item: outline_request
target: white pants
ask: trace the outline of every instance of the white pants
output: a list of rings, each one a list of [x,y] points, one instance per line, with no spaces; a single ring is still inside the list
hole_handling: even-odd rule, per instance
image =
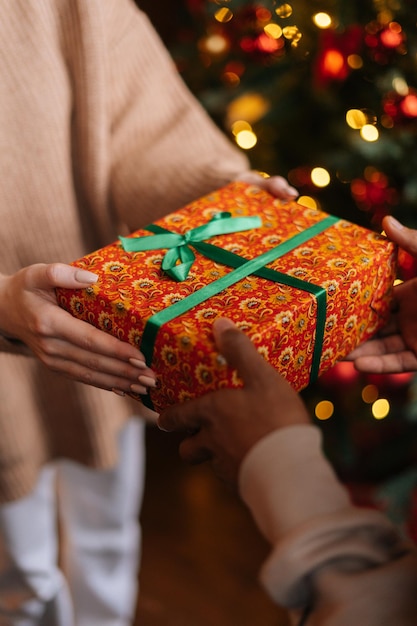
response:
[[[28,497],[0,507],[0,626],[126,626],[132,623],[135,611],[140,543],[139,511],[142,499],[144,476],[144,423],[133,417],[120,434],[120,461],[117,467],[108,471],[93,470],[69,461],[62,461],[44,468],[36,488]],[[58,537],[57,510],[60,518],[60,536]]]

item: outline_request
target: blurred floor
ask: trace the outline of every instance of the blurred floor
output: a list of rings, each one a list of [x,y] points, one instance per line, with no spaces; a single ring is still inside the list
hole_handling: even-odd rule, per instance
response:
[[[152,427],[147,431],[148,447],[148,473],[144,504],[141,517],[143,532],[143,556],[140,577],[140,594],[135,626],[254,626],[288,626],[287,618],[266,596],[257,582],[258,570],[268,551],[267,545],[257,531],[248,512],[235,495],[215,478],[208,465],[193,467],[185,466],[178,457],[176,437],[159,431]]]

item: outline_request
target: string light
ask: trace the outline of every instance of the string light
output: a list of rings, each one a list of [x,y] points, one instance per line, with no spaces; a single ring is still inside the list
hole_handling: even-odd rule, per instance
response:
[[[370,384],[364,387],[361,394],[362,399],[365,403],[369,404],[373,404],[378,398],[379,393],[377,388],[376,385]]]
[[[365,114],[362,110],[356,109],[349,109],[346,114],[346,121],[349,126],[354,129],[360,130],[367,122],[367,118]]]
[[[281,27],[277,24],[273,23],[268,23],[264,28],[264,32],[269,36],[274,39],[278,39],[282,36],[283,32]]]
[[[347,58],[347,63],[350,68],[354,70],[357,70],[363,67],[363,60],[361,56],[357,54],[349,54]]]
[[[322,29],[326,29],[332,26],[332,20],[329,14],[328,14],[324,12],[320,12],[315,14],[312,18],[314,23],[318,28]]]
[[[251,125],[263,117],[270,110],[270,102],[260,94],[253,92],[249,92],[237,98],[230,103],[227,109],[227,120],[229,127],[236,121],[241,120],[245,120]]]
[[[345,60],[343,54],[339,50],[335,49],[328,49],[323,56],[322,66],[322,71],[329,77],[334,77],[336,78],[340,76],[344,73],[343,70],[345,66]]]
[[[291,46],[296,47],[301,39],[302,35],[297,26],[293,25],[294,26],[288,26],[283,29],[283,36],[287,39],[291,41]]]
[[[217,21],[221,23],[226,23],[233,19],[233,12],[229,9],[224,7],[218,10],[217,10],[214,16]]]
[[[400,24],[395,22],[391,22],[380,34],[380,39],[383,45],[388,48],[396,48],[402,43],[404,38]]]
[[[203,52],[205,52],[214,57],[218,56],[222,56],[228,52],[230,46],[228,41],[222,34],[214,33],[204,38],[199,41],[199,49]]]
[[[397,76],[393,78],[392,82],[392,86],[395,91],[400,95],[405,96],[407,95],[409,91],[409,87],[406,81],[401,77]]]
[[[275,9],[275,13],[281,18],[285,19],[291,16],[293,11],[293,10],[290,4],[286,3],[281,5]]]
[[[255,146],[257,142],[257,136],[253,131],[249,130],[242,130],[236,134],[235,139],[236,142],[239,147],[245,150],[249,150]]]
[[[249,76],[252,61],[268,68],[290,53],[290,48],[296,48],[304,34],[300,29],[302,24],[306,29],[304,41],[299,51],[293,53],[300,61],[309,58],[313,61],[312,88],[324,91],[339,83],[343,83],[366,64],[368,70],[369,61],[388,66],[394,55],[408,54],[406,30],[395,18],[397,0],[374,0],[374,18],[363,24],[339,24],[338,10],[320,10],[312,8],[301,11],[296,3],[277,0],[248,4],[234,0],[210,0],[215,6],[213,11],[217,25],[213,33],[208,33],[203,45],[206,56],[201,58],[207,67],[216,68],[216,63],[230,51],[233,59],[220,68],[220,79],[230,90],[239,86],[244,77]],[[345,124],[358,134],[363,143],[376,143],[380,138],[380,133],[385,132],[388,140],[388,129],[404,127],[415,129],[417,120],[417,91],[407,84],[406,72],[387,72],[383,87],[386,91],[381,100],[382,110],[377,114],[363,108],[351,108],[345,112]],[[331,185],[336,179],[348,185],[360,210],[370,211],[377,225],[377,210],[381,218],[384,205],[396,203],[393,194],[396,189],[381,179],[361,179],[346,166],[339,164],[333,176],[324,167],[299,166],[286,174],[293,185],[311,192],[312,186],[321,189]],[[254,129],[271,110],[272,102],[262,94],[271,92],[255,87],[254,91],[230,100],[227,109],[226,123],[233,134],[237,144],[245,150],[249,150],[262,140],[267,161],[277,140],[259,126]],[[304,195],[306,205],[319,207],[319,200]],[[234,19],[234,27],[230,29],[226,24]],[[360,142],[355,142],[356,149],[361,151]],[[231,65],[238,63],[242,66],[238,70]],[[366,75],[372,83],[372,71]],[[373,155],[372,150],[364,154]]]
[[[316,209],[318,208],[318,205],[315,199],[310,196],[302,195],[304,196],[300,196],[297,200],[298,204],[299,204],[307,208]]]
[[[315,415],[320,421],[324,421],[328,419],[333,415],[334,411],[334,407],[333,403],[327,400],[323,400],[318,403],[315,408]]]
[[[390,405],[387,399],[381,398],[375,401],[372,405],[372,413],[373,417],[377,420],[381,420],[387,417],[390,411]]]
[[[322,188],[328,186],[330,182],[330,176],[329,172],[325,169],[321,167],[315,167],[311,172],[311,180],[315,186]]]
[[[252,129],[251,125],[246,121],[244,120],[237,120],[232,124],[231,129],[232,133],[236,136],[241,132],[245,130],[251,131]]]
[[[362,138],[363,139],[368,142],[374,142],[378,140],[379,136],[379,132],[377,128],[373,125],[371,124],[365,124],[360,130],[360,134]]]

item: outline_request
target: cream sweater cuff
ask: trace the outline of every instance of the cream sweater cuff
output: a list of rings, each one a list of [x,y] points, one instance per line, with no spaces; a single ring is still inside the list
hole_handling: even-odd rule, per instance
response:
[[[321,448],[321,432],[313,425],[296,425],[275,431],[258,442],[249,452],[241,465],[239,477],[239,489],[242,498],[250,510],[260,530],[272,544],[276,544],[283,534],[317,516],[327,515],[350,506],[350,501],[347,492],[338,480],[332,468],[323,455]]]

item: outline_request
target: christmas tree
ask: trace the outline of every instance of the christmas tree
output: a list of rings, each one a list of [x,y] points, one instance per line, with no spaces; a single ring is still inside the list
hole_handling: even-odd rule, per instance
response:
[[[290,4],[274,0],[252,3],[240,0],[188,0],[185,4],[188,26],[182,28],[171,48],[182,76],[216,121],[248,153],[254,168],[271,173],[283,173],[304,195],[311,196],[323,209],[357,222],[378,227],[384,214],[390,213],[412,226],[417,226],[417,180],[415,174],[417,166],[416,136],[417,130],[417,6],[408,0],[296,0]]]
[[[185,0],[176,4],[177,28],[169,33],[169,47],[183,78],[219,126],[246,152],[254,168],[270,174],[280,173],[299,189],[301,202],[377,230],[384,215],[391,213],[410,227],[417,227],[417,4],[409,0],[295,0],[285,3],[275,0]],[[349,363],[340,363],[303,394],[323,431],[326,450],[341,476],[347,481],[371,483],[375,503],[390,508],[390,514],[402,519],[410,516],[417,475],[412,465],[417,455],[417,388],[413,375],[367,376],[359,375]],[[415,261],[405,253],[400,253],[400,278],[408,278],[416,274]]]

